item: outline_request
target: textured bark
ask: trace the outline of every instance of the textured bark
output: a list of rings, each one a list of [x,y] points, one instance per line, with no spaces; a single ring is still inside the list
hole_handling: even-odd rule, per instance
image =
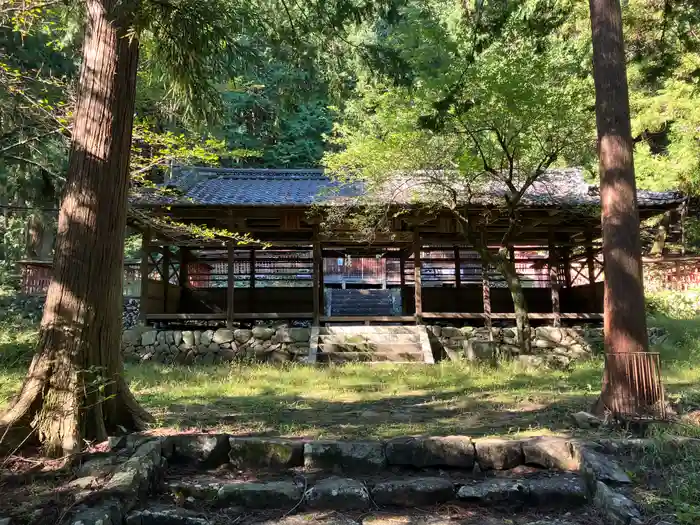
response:
[[[531,349],[531,342],[530,337],[531,329],[529,321],[527,304],[519,275],[517,273],[515,265],[510,259],[508,246],[502,246],[497,253],[493,253],[486,244],[484,238],[476,235],[465,216],[455,211],[454,215],[457,220],[458,227],[468,243],[478,252],[481,258],[487,265],[496,267],[504,277],[513,301],[519,347],[527,354]]]
[[[513,301],[519,347],[526,353],[529,353],[531,349],[531,343],[530,334],[531,330],[528,315],[528,310],[521,281],[514,264],[510,259],[507,247],[501,247],[497,256],[490,256],[498,269],[505,278],[509,290]]]
[[[121,320],[121,283],[127,202],[129,156],[133,118],[138,50],[138,42],[124,38],[129,19],[117,0],[86,0],[87,21],[77,107],[75,116],[68,177],[59,215],[54,261],[54,276],[49,289],[42,319],[38,347],[21,391],[10,408],[0,420],[0,425],[22,429],[39,439],[48,454],[79,452],[84,440],[101,440],[121,427],[131,430],[141,429],[150,417],[136,403],[123,378],[120,346]]]
[[[642,277],[641,248],[631,134],[628,91],[623,38],[620,0],[590,0],[593,52],[593,70],[595,83],[602,215],[603,251],[605,266],[605,307],[604,312],[605,350],[608,355],[648,351],[648,346]],[[622,366],[623,360],[615,358],[607,360],[601,397],[596,407],[599,412],[626,398],[635,397],[638,390]],[[645,377],[648,386],[654,383],[654,377]],[[613,361],[619,365],[610,365]]]

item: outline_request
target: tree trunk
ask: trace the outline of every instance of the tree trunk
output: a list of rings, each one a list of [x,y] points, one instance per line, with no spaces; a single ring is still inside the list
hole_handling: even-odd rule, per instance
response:
[[[651,372],[651,367],[643,367],[642,377],[636,382],[627,371],[625,365],[630,353],[647,351],[648,347],[641,261],[641,248],[633,158],[627,81],[623,38],[620,0],[590,0],[593,52],[593,67],[596,95],[596,115],[600,164],[603,247],[605,269],[605,300],[604,317],[606,365],[601,396],[595,408],[599,412],[630,404],[638,406],[642,400],[648,405],[656,401],[653,396],[640,400],[640,384],[646,383],[645,392],[660,392],[660,386]]]
[[[510,260],[507,247],[501,247],[497,256],[493,257],[496,266],[505,279],[514,304],[518,342],[519,346],[525,354],[530,353],[531,349],[531,340],[530,336],[531,330],[528,315],[528,310],[522,285],[520,278],[516,271],[515,264]]]
[[[464,215],[455,211],[454,215],[457,220],[458,227],[468,243],[478,252],[482,260],[491,266],[495,266],[504,277],[514,304],[518,342],[518,346],[526,353],[531,352],[531,331],[528,314],[528,310],[521,281],[514,264],[510,259],[507,245],[502,247],[496,255],[490,251],[484,240],[475,235]]]
[[[121,427],[131,431],[142,428],[151,417],[138,406],[122,376],[122,362],[120,350],[123,246],[126,219],[129,157],[133,118],[138,52],[138,41],[125,37],[130,17],[116,0],[86,0],[87,20],[79,89],[66,187],[59,215],[54,262],[54,273],[45,305],[37,351],[19,395],[0,421],[1,425],[34,433],[49,454],[78,452],[84,440],[102,440]]]

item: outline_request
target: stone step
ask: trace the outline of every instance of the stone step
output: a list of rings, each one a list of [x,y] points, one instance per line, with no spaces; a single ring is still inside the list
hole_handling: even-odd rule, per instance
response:
[[[324,363],[364,362],[378,362],[409,363],[424,362],[424,356],[421,350],[417,350],[413,352],[394,353],[378,352],[319,352],[317,355],[317,362]]]
[[[316,510],[367,510],[374,504],[381,506],[414,507],[441,504],[454,501],[497,507],[510,504],[554,507],[564,505],[571,507],[587,503],[586,485],[578,474],[544,472],[529,476],[495,476],[478,479],[454,479],[448,476],[428,476],[422,475],[386,477],[338,477],[288,476],[272,480],[241,481],[232,479],[217,479],[210,476],[199,476],[165,481],[165,491],[184,501],[212,505],[218,508],[239,507],[254,509],[287,508],[295,507]]]
[[[363,335],[372,334],[419,334],[426,328],[415,326],[376,326],[354,325],[347,325],[343,326],[338,326],[322,327],[320,330],[320,335],[341,334],[359,334]]]
[[[396,334],[388,333],[371,333],[369,334],[352,334],[346,335],[334,334],[322,335],[318,338],[320,343],[329,343],[348,344],[369,342],[376,343],[392,343],[396,344],[413,343],[420,343],[420,336],[416,334],[410,334],[400,333]]]

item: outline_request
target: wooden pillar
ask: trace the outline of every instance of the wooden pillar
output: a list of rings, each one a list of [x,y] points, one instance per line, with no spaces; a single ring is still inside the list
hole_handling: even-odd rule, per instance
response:
[[[417,229],[415,229],[413,235],[414,274],[415,312],[416,324],[422,324],[422,316],[423,312],[422,303],[422,278],[421,271],[422,267],[421,258],[421,254],[420,235]]]
[[[460,250],[459,246],[454,248],[454,255],[455,277],[455,288],[461,288],[461,269]]]
[[[571,248],[566,248],[563,253],[564,281],[566,288],[572,288],[572,283],[571,254]]]
[[[249,268],[249,310],[252,314],[256,312],[256,297],[255,293],[256,283],[256,253],[255,248],[250,249]]]
[[[588,295],[589,299],[589,312],[595,312],[597,304],[597,298],[595,284],[595,266],[594,261],[595,253],[594,255],[592,235],[589,230],[586,235],[586,260],[588,271],[589,291]]]
[[[488,329],[489,341],[494,341],[492,326],[492,320],[491,313],[492,315],[490,296],[489,266],[482,256],[481,260],[482,266],[482,293],[484,316],[484,326]],[[482,229],[481,236],[481,242],[484,249],[488,249],[488,242],[486,232]]]
[[[493,340],[491,311],[490,292],[490,286],[488,274],[488,265],[482,258],[482,294],[483,302],[484,326],[488,329],[489,337],[489,341]]]
[[[151,233],[149,228],[145,228],[142,233],[141,254],[141,263],[140,267],[141,281],[140,293],[139,316],[142,323],[146,322],[146,316],[149,312],[147,311],[148,297],[148,276],[150,272],[149,254],[150,252],[150,241]]]
[[[181,246],[179,253],[179,264],[178,283],[181,289],[186,288],[189,280],[188,269],[189,257],[189,253],[187,249]]]
[[[313,247],[312,251],[313,261],[313,292],[313,326],[319,326],[320,322],[321,302],[320,304],[321,274],[321,262],[322,264],[321,248],[317,229],[315,229],[313,236]]]
[[[560,326],[561,322],[560,311],[560,299],[558,273],[558,260],[556,250],[552,242],[550,240],[549,249],[549,275],[551,292],[552,312],[554,314],[553,325],[556,327]]]
[[[226,304],[227,308],[227,326],[230,330],[233,326],[234,306],[235,278],[235,269],[234,265],[235,255],[235,248],[232,241],[228,243],[228,268],[227,291],[227,300]]]
[[[168,303],[169,287],[170,267],[171,257],[170,246],[164,245],[162,249],[162,262],[163,294],[163,313],[168,313]]]
[[[403,248],[399,252],[399,262],[400,284],[399,288],[400,290],[401,312],[402,316],[406,314],[405,291],[405,286],[406,282],[405,275],[405,253]]]

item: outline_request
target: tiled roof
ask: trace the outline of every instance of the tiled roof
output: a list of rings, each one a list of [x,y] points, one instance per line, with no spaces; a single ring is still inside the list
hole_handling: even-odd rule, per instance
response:
[[[456,188],[461,200],[479,204],[498,203],[504,193],[505,184],[492,179],[472,191],[456,175],[443,172],[419,172],[395,177],[383,184],[382,188],[370,188],[362,183],[344,184],[334,181],[321,170],[221,169],[196,167],[174,169],[173,177],[167,186],[176,188],[183,197],[164,199],[173,204],[240,206],[250,205],[289,206],[307,206],[319,203],[330,204],[363,196],[367,192],[378,200],[402,203],[444,201],[446,188]],[[584,179],[582,170],[577,168],[551,169],[531,186],[522,197],[521,204],[527,206],[578,206],[595,205],[600,203],[598,187],[589,185]],[[643,207],[667,206],[682,200],[683,196],[677,192],[655,192],[638,190],[639,205]],[[135,201],[142,202],[152,200],[141,194]],[[444,187],[435,181],[445,181]]]

